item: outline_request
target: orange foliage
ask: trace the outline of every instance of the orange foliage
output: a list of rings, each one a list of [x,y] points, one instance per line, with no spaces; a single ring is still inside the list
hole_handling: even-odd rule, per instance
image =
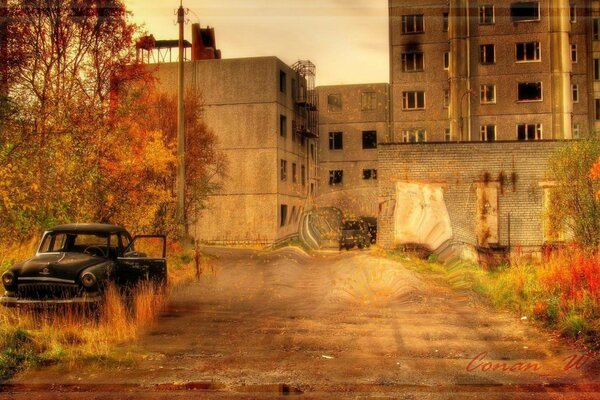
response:
[[[540,282],[543,288],[548,292],[554,293],[560,297],[561,303],[565,310],[571,307],[583,307],[585,302],[591,301],[595,306],[600,305],[600,255],[587,253],[580,250],[574,247],[572,247],[553,256],[540,272]]]

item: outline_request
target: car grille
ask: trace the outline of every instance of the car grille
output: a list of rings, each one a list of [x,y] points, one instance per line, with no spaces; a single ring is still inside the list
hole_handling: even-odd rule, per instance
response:
[[[29,283],[25,284],[21,283],[18,286],[18,297],[24,299],[40,300],[53,299],[67,299],[79,296],[83,290],[78,285],[74,284],[41,283]]]

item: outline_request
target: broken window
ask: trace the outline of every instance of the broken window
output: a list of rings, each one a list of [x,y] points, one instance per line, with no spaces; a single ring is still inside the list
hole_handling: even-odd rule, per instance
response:
[[[280,161],[280,177],[281,181],[286,181],[287,179],[287,161],[282,159]]]
[[[421,13],[420,15],[403,15],[401,20],[402,22],[402,34],[424,33],[424,17]]]
[[[542,124],[519,124],[517,127],[518,140],[522,141],[537,140],[542,140]]]
[[[282,227],[286,225],[287,217],[287,212],[288,206],[285,204],[281,204],[280,207],[280,227]]]
[[[364,111],[371,111],[376,109],[376,93],[374,92],[362,92],[361,95],[361,110]]]
[[[600,59],[594,59],[594,80],[600,80]]]
[[[403,109],[406,110],[425,109],[425,91],[411,91],[409,92],[403,92]]]
[[[363,180],[376,180],[377,178],[377,169],[363,169]]]
[[[571,59],[572,63],[577,63],[578,56],[577,53],[577,44],[571,44]]]
[[[579,91],[578,84],[572,84],[572,100],[574,103],[578,103],[579,101]]]
[[[329,185],[341,185],[343,182],[343,170],[333,170],[329,171]]]
[[[293,183],[297,183],[297,168],[296,163],[292,163],[292,179]]]
[[[480,6],[479,7],[479,24],[484,25],[494,24],[494,6],[492,5],[482,5]]]
[[[491,64],[495,63],[495,48],[494,44],[485,44],[480,46],[480,63],[483,64]]]
[[[343,148],[343,132],[329,132],[329,149],[332,150],[342,150]]]
[[[376,149],[377,147],[377,132],[375,131],[363,131],[362,134],[362,145],[363,149]]]
[[[445,52],[444,55],[444,61],[443,59],[444,65],[444,69],[447,70],[449,69],[450,59],[450,54],[449,52]]]
[[[286,88],[287,84],[286,77],[286,73],[282,71],[280,71],[279,80],[279,84],[280,92],[285,93],[286,93]]]
[[[480,137],[481,141],[495,141],[496,139],[496,125],[482,125],[480,128]]]
[[[496,89],[495,85],[491,84],[482,84],[480,87],[480,103],[483,104],[492,104],[496,102]]]
[[[523,62],[540,61],[541,57],[540,52],[540,42],[528,42],[524,43],[516,43],[516,62]]]
[[[518,101],[542,101],[542,86],[541,82],[528,82],[524,83],[518,83]]]
[[[422,52],[411,52],[407,53],[402,53],[402,70],[405,72],[410,72],[423,71],[424,67],[424,57]]]
[[[280,115],[279,126],[280,136],[285,137],[287,134],[287,120],[286,116],[282,115]]]
[[[408,143],[423,142],[427,141],[425,129],[410,129],[412,130],[407,130],[403,132],[403,142]]]
[[[443,16],[443,22],[442,27],[444,32],[448,32],[449,28],[449,14],[448,12],[444,12],[442,16]]]
[[[520,2],[511,4],[511,17],[514,22],[518,22],[537,21],[540,19],[540,10],[538,2]]]
[[[596,18],[593,18],[593,34],[592,36],[593,40],[600,40],[600,18]]]
[[[329,94],[328,97],[328,111],[331,112],[341,112],[342,110],[342,105],[341,94]]]
[[[572,23],[576,23],[577,11],[576,6],[575,4],[571,4],[570,7],[569,12],[570,10],[570,22]]]

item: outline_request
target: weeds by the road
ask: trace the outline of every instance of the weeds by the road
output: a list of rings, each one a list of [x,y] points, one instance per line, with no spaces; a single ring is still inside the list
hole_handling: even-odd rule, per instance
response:
[[[497,308],[511,310],[520,316],[535,320],[549,328],[558,331],[564,336],[582,340],[592,348],[600,348],[600,255],[592,255],[571,247],[548,258],[544,263],[537,265],[515,261],[512,266],[505,265],[493,270],[486,270],[472,262],[458,261],[443,265],[434,260],[420,260],[405,252],[376,250],[380,254],[403,262],[403,265],[447,283],[457,290],[468,290],[486,299]]]
[[[159,314],[166,298],[166,293],[157,293],[154,287],[149,284],[138,287],[130,297],[124,297],[112,286],[106,291],[104,304],[100,310],[91,310],[78,307],[64,307],[46,310],[14,309],[0,308],[0,381],[8,378],[20,370],[35,366],[63,363],[73,366],[78,364],[127,362],[127,356],[123,354],[114,354],[113,349],[115,345],[132,341],[142,332],[152,326]],[[192,248],[184,248],[178,244],[169,243],[168,254],[169,287],[173,288],[196,279],[198,272],[196,261],[205,269],[210,267],[213,260],[206,255],[200,254],[195,258]],[[3,257],[0,266],[0,273],[17,261],[29,258],[35,251],[35,242],[2,250]]]

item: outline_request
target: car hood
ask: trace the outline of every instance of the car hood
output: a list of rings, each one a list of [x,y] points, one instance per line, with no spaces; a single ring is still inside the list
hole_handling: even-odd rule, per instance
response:
[[[75,280],[82,270],[106,261],[105,258],[98,257],[80,253],[54,253],[50,254],[40,254],[20,264],[14,266],[12,270],[17,274],[19,278],[53,278]]]

